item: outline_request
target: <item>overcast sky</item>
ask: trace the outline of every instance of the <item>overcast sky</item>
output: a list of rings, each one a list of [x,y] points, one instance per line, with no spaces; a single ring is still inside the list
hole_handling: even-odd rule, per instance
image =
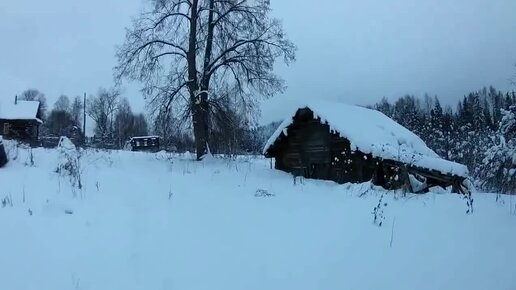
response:
[[[492,85],[502,90],[512,89],[509,80],[515,75],[516,51],[516,0],[308,0],[300,1],[272,0],[274,15],[282,19],[286,31],[298,47],[297,62],[289,67],[277,66],[277,72],[286,79],[289,88],[284,95],[277,95],[271,105],[286,99],[311,98],[337,99],[359,104],[373,103],[383,96],[393,99],[407,93],[438,95],[446,103],[453,103],[469,91]],[[112,69],[115,64],[115,46],[124,40],[124,29],[144,5],[146,0],[93,0],[83,1],[61,0],[0,0],[0,99],[8,99],[30,87],[36,88],[45,93],[51,105],[60,94],[75,96],[86,92],[93,95],[100,86],[109,87],[112,83]],[[143,102],[137,84],[127,86],[125,94],[136,109],[143,109]]]

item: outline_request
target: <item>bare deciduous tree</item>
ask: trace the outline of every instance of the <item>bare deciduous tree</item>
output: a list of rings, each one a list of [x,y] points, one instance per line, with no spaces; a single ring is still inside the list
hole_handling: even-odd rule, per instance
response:
[[[82,119],[83,105],[81,98],[82,97],[76,96],[73,101],[71,107],[71,114],[74,121],[77,126],[80,126],[82,123]]]
[[[177,124],[175,124],[174,119],[170,110],[164,109],[159,111],[154,119],[153,126],[153,132],[161,137],[161,144],[166,148],[170,147],[172,143],[172,139],[175,134]]]
[[[131,134],[132,126],[133,128],[134,116],[132,110],[128,101],[126,98],[122,98],[118,105],[117,111],[114,122],[115,132],[116,138],[118,139],[120,146],[130,137],[132,137]]]
[[[131,135],[134,136],[143,136],[148,135],[148,124],[144,114],[140,113],[133,116],[134,119],[133,124]]]
[[[70,137],[73,131],[73,127],[76,126],[71,115],[68,111],[55,108],[49,112],[49,114],[45,123],[45,127],[48,131],[47,133],[53,136],[66,136]]]
[[[126,98],[122,98],[119,103],[118,106],[114,121],[114,134],[119,143],[119,146],[122,147],[124,143],[130,139],[130,137],[140,136],[144,136],[148,134],[148,127],[147,122],[143,114],[134,114],[132,110],[128,100]]]
[[[117,79],[124,77],[143,82],[145,86],[144,93],[148,99],[150,107],[157,111],[167,110],[172,106],[191,116],[196,145],[198,159],[208,152],[208,143],[210,116],[210,106],[223,98],[232,96],[247,106],[252,107],[258,95],[268,97],[284,89],[284,82],[272,71],[276,59],[282,57],[287,64],[295,60],[295,46],[287,39],[280,22],[270,17],[270,0],[152,0],[152,10],[142,13],[134,22],[132,28],[127,31],[125,43],[117,49],[118,65],[115,69]]]
[[[88,100],[87,113],[96,123],[95,134],[100,136],[105,137],[113,135],[113,128],[114,118],[118,105],[120,93],[117,89],[106,89],[100,88],[96,96],[92,97]]]
[[[59,111],[63,111],[71,113],[70,112],[70,108],[71,110],[70,103],[70,99],[65,95],[61,95],[58,99],[54,104],[54,110]]]

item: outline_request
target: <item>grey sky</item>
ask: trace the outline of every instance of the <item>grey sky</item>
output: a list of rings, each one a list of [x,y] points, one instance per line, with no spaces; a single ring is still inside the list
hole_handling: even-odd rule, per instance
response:
[[[395,98],[406,93],[439,95],[444,102],[452,103],[469,91],[491,84],[502,90],[511,89],[508,79],[514,76],[516,59],[516,0],[315,0],[297,1],[273,0],[274,14],[283,20],[286,31],[298,47],[298,61],[290,67],[278,66],[277,70],[287,81],[289,88],[284,95],[278,96],[268,104],[276,104],[286,99],[301,98],[321,98],[340,99],[353,103],[364,104],[373,102],[384,96]],[[0,33],[3,43],[0,47],[0,99],[11,98],[25,88],[34,87],[44,92],[52,103],[61,94],[74,95],[95,93],[98,87],[112,85],[112,68],[115,63],[114,46],[121,43],[124,37],[124,27],[130,23],[130,18],[138,13],[145,0],[97,0],[81,1],[59,0],[3,0],[0,4]],[[135,108],[142,109],[143,101],[137,87],[133,84],[125,90]]]

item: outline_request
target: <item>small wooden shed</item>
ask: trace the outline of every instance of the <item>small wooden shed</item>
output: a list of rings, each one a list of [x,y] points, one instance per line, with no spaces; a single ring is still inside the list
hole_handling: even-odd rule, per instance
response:
[[[452,187],[455,192],[470,192],[467,185],[468,171],[465,166],[441,158],[434,152],[416,135],[380,112],[357,106],[327,102],[312,102],[296,109],[279,127],[267,142],[263,152],[266,157],[275,159],[275,168],[300,176],[317,179],[332,180],[339,183],[357,183],[370,181],[387,189],[398,189],[403,188],[411,192],[427,192],[432,186]]]
[[[134,151],[143,151],[158,152],[160,148],[160,137],[158,136],[141,136],[137,137],[132,137],[130,140],[131,150]]]
[[[8,139],[13,139],[33,144],[36,143],[39,137],[39,128],[42,123],[41,117],[39,114],[40,103],[37,101],[27,101],[15,99],[13,102],[4,102],[0,103],[0,135],[2,135]]]

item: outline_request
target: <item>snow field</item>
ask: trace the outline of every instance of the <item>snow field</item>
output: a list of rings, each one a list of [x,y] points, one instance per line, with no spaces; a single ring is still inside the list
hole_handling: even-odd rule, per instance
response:
[[[84,151],[80,159],[83,188],[72,190],[69,179],[55,172],[60,154],[57,150],[33,149],[34,166],[30,166],[28,149],[18,149],[17,158],[0,171],[0,200],[8,197],[13,203],[0,209],[0,288],[7,289],[237,289],[502,289],[516,289],[514,270],[516,237],[516,216],[509,213],[516,201],[506,196],[496,202],[496,194],[475,194],[475,213],[466,216],[466,202],[456,195],[445,193],[403,196],[391,192],[384,194],[382,210],[385,217],[382,228],[374,225],[372,212],[382,192],[370,189],[369,185],[338,185],[331,182],[308,180],[294,184],[291,175],[271,169],[268,159],[239,157],[235,160],[213,159],[202,162],[191,161],[190,156],[112,151]],[[261,189],[273,196],[256,196]]]

